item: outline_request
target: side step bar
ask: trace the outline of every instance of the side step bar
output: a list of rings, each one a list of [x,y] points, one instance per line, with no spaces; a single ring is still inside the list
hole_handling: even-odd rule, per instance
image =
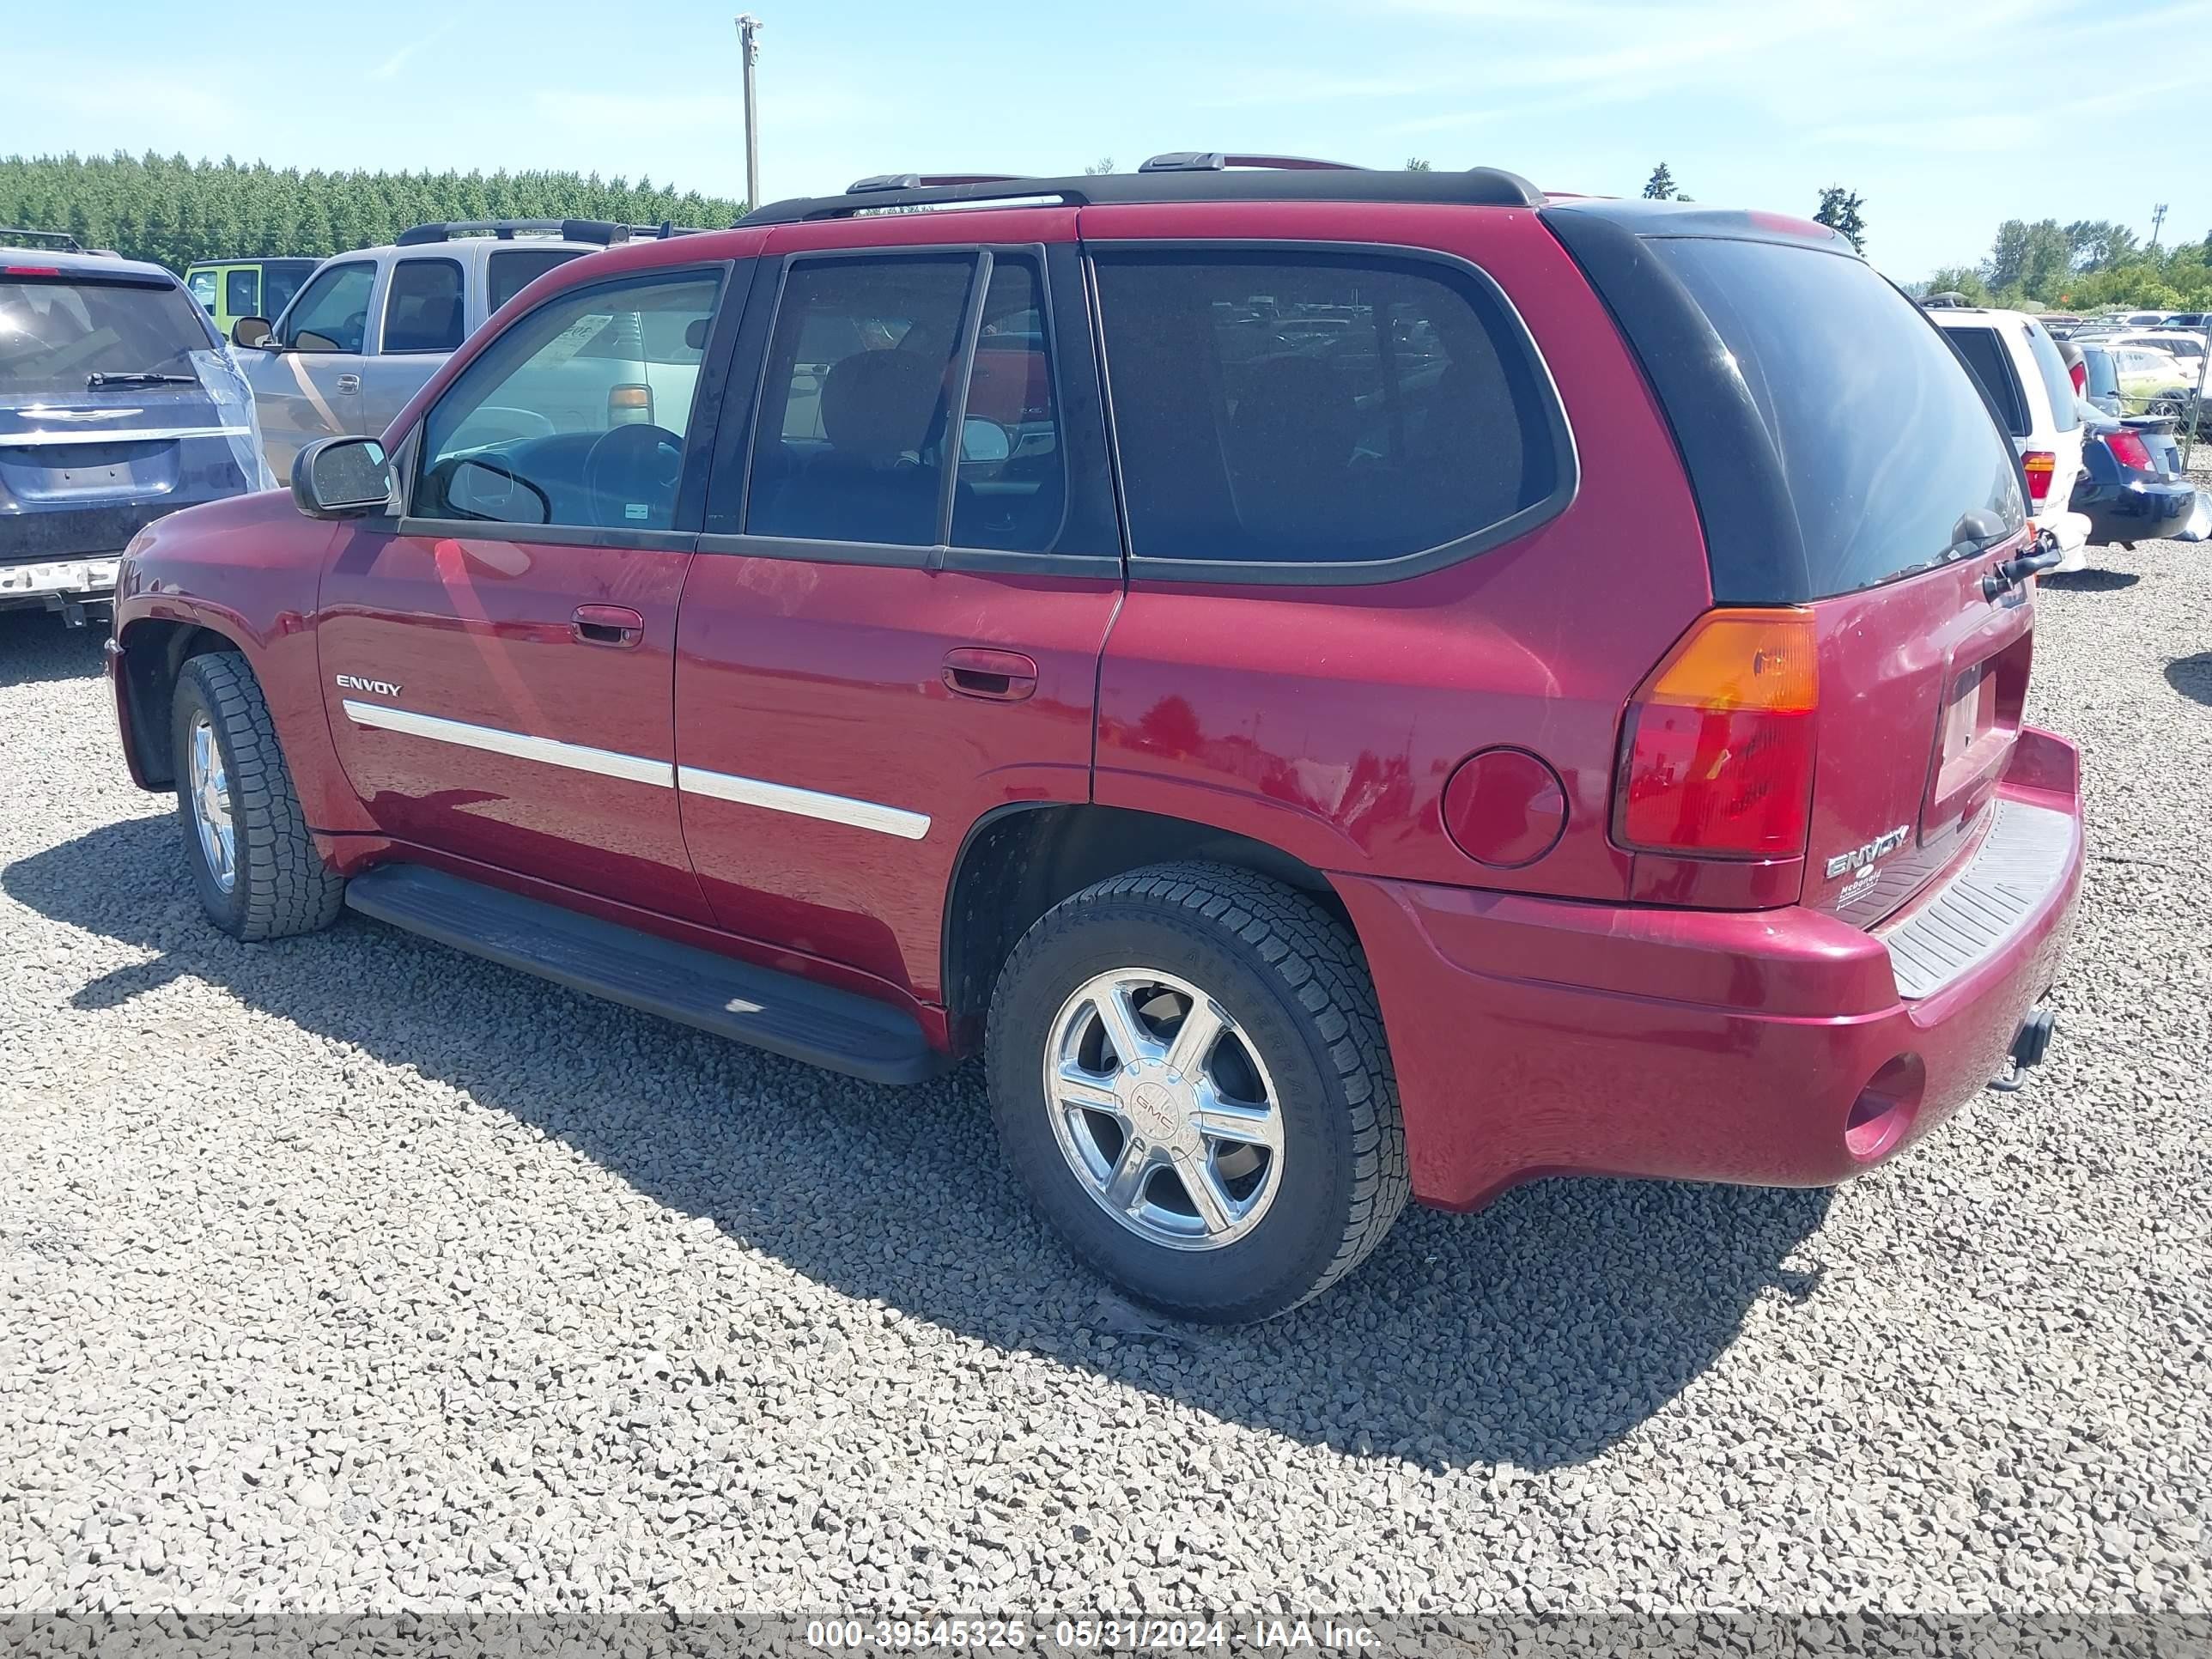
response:
[[[887,1005],[419,866],[396,864],[376,867],[349,883],[345,902],[362,914],[464,951],[772,1053],[882,1084],[913,1084],[937,1074],[944,1066],[912,1018]]]

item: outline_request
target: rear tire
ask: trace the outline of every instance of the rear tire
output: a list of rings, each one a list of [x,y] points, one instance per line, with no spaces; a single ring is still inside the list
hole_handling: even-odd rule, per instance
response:
[[[171,733],[178,790],[179,823],[196,890],[211,921],[240,940],[259,941],[309,933],[329,926],[341,908],[345,882],[329,870],[313,845],[260,687],[240,654],[223,652],[193,657],[185,664],[174,693]]]
[[[1389,1231],[1409,1194],[1402,1123],[1373,985],[1349,931],[1316,902],[1289,887],[1230,866],[1190,863],[1156,866],[1110,878],[1064,901],[1031,927],[1000,973],[988,1023],[987,1065],[993,1110],[1005,1150],[1045,1218],[1081,1259],[1137,1300],[1194,1322],[1233,1323],[1271,1318],[1320,1293],[1362,1261]]]

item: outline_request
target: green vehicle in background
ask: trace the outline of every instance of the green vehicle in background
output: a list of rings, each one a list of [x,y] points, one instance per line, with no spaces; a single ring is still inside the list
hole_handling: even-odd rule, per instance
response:
[[[276,318],[320,262],[317,258],[276,257],[200,262],[190,265],[185,278],[189,292],[210,313],[225,340],[237,320],[247,317]]]

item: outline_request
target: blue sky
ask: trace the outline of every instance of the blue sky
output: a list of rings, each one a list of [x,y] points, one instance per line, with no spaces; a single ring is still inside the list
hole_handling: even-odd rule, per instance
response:
[[[1371,164],[1504,165],[1549,188],[1632,195],[1661,158],[1700,201],[1810,213],[1820,185],[1842,182],[1864,196],[1875,260],[1904,281],[1982,255],[2003,217],[2116,218],[2147,234],[2154,204],[2168,203],[2167,240],[2212,230],[2212,173],[2199,159],[2212,3],[2033,4],[2016,0],[1689,0],[1675,6],[1582,0],[1301,0],[921,5],[872,0],[761,0],[763,195],[830,191],[866,173],[938,169],[1067,173],[1109,155],[1123,168],[1166,149],[1274,149]],[[370,5],[257,8],[258,39],[220,12],[158,0],[35,7],[17,0],[1,51],[0,153],[155,149],[325,167],[574,167],[738,195],[744,187],[734,0],[377,0]],[[2178,117],[2166,132],[2136,136],[2147,109]]]

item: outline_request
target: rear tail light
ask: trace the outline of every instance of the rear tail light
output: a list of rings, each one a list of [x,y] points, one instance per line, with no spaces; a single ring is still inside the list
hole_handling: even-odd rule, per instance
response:
[[[1627,711],[1615,796],[1614,839],[1629,848],[1697,856],[1771,857],[1802,854],[1807,840],[1818,701],[1815,634],[1809,611],[1790,608],[1709,611],[1674,647],[1635,695]]]
[[[2144,471],[2156,471],[2150,452],[2141,436],[2134,431],[2124,429],[2106,434],[2105,442],[2112,457],[2123,466]]]
[[[21,277],[58,277],[62,273],[58,267],[25,265],[9,265],[0,268],[0,275]]]
[[[2077,395],[2086,395],[2087,374],[2085,362],[2075,362],[2069,366],[2069,376],[2074,388]]]
[[[2022,461],[2031,501],[2039,505],[2048,497],[2056,466],[2056,454],[2045,452],[2027,452]]]
[[[635,423],[651,424],[653,417],[653,396],[649,386],[642,384],[620,384],[611,388],[608,396],[608,421],[610,426]]]

